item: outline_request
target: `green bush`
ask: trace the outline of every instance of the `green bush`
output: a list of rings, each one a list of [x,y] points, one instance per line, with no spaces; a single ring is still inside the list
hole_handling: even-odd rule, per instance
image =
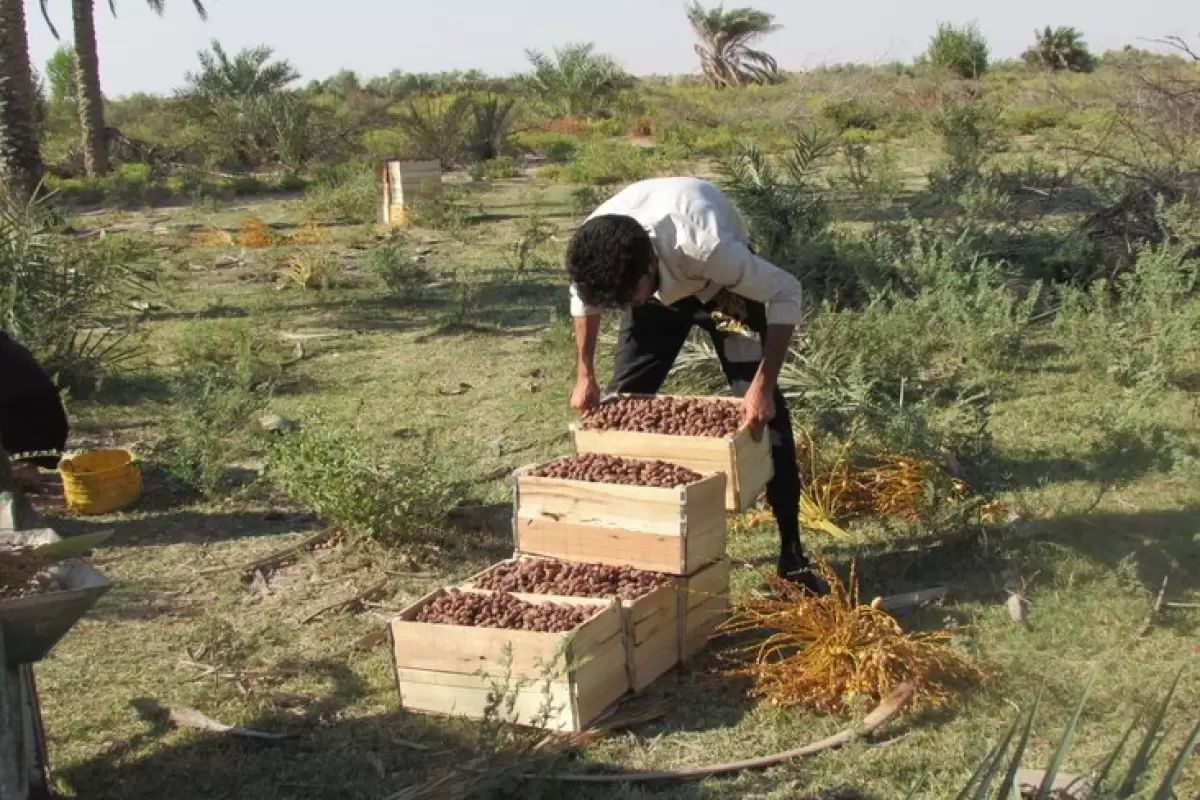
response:
[[[553,132],[531,131],[512,135],[512,142],[515,148],[527,153],[541,156],[554,163],[566,163],[573,158],[580,145],[580,141],[578,137]]]
[[[1055,128],[1066,123],[1068,115],[1066,110],[1058,107],[1040,106],[1015,108],[1005,111],[1003,119],[1007,125],[1021,134],[1029,135],[1044,130]]]
[[[566,166],[562,173],[564,179],[573,183],[601,185],[634,181],[650,177],[657,169],[653,151],[625,143],[609,141],[588,142],[578,153],[576,159]]]
[[[1169,236],[1162,244],[1141,250],[1132,269],[1119,275],[1112,283],[1101,280],[1085,290],[1067,286],[1061,288],[1062,307],[1054,325],[1061,345],[1087,369],[1110,376],[1122,385],[1155,388],[1176,385],[1186,378],[1200,351],[1200,257],[1200,227],[1191,209],[1183,203],[1167,209],[1160,204],[1158,216]]]
[[[376,248],[368,255],[368,268],[380,281],[392,295],[402,300],[410,300],[420,297],[424,292],[431,278],[429,270],[424,266],[414,261],[399,243],[391,243]]]
[[[270,386],[253,381],[253,368],[241,360],[243,354],[239,353],[231,370],[228,365],[190,365],[170,383],[171,406],[177,413],[166,425],[167,433],[155,446],[155,456],[166,472],[210,499],[221,495],[229,486],[228,480],[230,468],[235,461],[251,453],[258,423],[257,418],[270,400]]]
[[[141,267],[151,252],[143,239],[117,235],[97,241],[78,243],[54,234],[51,214],[41,202],[24,203],[0,188],[0,327],[27,347],[58,380],[60,386],[85,387],[134,353],[129,337],[134,322],[125,303],[131,291],[150,293],[151,271]]]
[[[507,155],[495,158],[473,164],[470,173],[473,180],[497,180],[510,179],[518,176],[519,172],[513,159]]]
[[[352,163],[319,169],[303,195],[301,203],[302,214],[311,219],[333,222],[367,223],[377,218],[378,191],[373,170],[362,164]]]
[[[924,58],[935,68],[947,70],[963,78],[978,78],[987,70],[989,50],[986,40],[974,23],[961,27],[946,23],[939,23],[937,31],[931,40]]]
[[[428,451],[414,449],[402,459],[383,455],[372,445],[376,439],[348,426],[328,423],[318,419],[305,422],[299,430],[286,434],[270,448],[263,476],[282,493],[313,510],[324,522],[344,532],[391,545],[431,538],[439,533],[448,512],[460,497],[458,488],[437,465],[441,462]]]
[[[869,131],[877,130],[883,124],[878,111],[859,99],[852,98],[839,100],[829,100],[821,106],[821,115],[834,124],[839,130],[858,129]]]
[[[408,137],[403,131],[388,128],[365,131],[362,136],[363,147],[372,163],[396,158],[408,151],[409,143]]]

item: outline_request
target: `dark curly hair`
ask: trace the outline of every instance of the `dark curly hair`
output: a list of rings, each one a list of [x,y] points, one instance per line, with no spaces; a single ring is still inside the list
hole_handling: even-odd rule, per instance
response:
[[[571,279],[581,300],[587,305],[600,308],[620,307],[631,301],[638,282],[649,270],[653,252],[650,237],[640,223],[630,217],[621,215],[599,215],[585,222],[571,238],[566,255],[566,264]]]

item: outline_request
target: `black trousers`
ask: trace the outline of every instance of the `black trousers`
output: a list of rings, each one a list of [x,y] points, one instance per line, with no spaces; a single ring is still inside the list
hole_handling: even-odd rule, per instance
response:
[[[613,376],[606,390],[610,393],[656,394],[665,381],[693,326],[700,326],[711,339],[726,378],[735,394],[742,395],[755,376],[761,362],[761,345],[766,335],[766,311],[763,304],[743,300],[743,325],[758,335],[757,341],[736,333],[720,330],[711,315],[716,302],[702,304],[696,297],[688,297],[669,307],[653,300],[623,316],[619,331]],[[774,392],[775,414],[766,434],[770,436],[774,476],[765,491],[779,530],[781,562],[794,564],[803,560],[798,509],[801,486],[794,439],[786,400],[778,389]]]
[[[7,334],[0,332],[0,446],[10,455],[39,451],[52,451],[61,453],[65,447],[69,432],[69,424],[58,393],[50,377],[38,363],[28,349],[11,339]],[[59,460],[58,456],[42,456],[28,459],[29,462],[48,469],[55,469]]]

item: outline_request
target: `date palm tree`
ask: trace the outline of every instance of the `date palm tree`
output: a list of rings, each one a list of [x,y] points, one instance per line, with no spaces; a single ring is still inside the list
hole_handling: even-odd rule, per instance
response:
[[[722,88],[775,82],[780,77],[777,62],[769,53],[749,47],[755,40],[780,28],[772,14],[747,7],[726,10],[722,4],[707,10],[696,0],[686,10],[688,20],[699,40],[695,49],[701,60],[701,68],[707,82],[714,87]]]
[[[77,105],[80,118],[85,169],[90,177],[106,174],[110,168],[107,132],[99,72],[94,14],[95,0],[71,0],[78,89]],[[49,0],[39,0],[42,15],[56,39],[59,35],[49,17]],[[146,0],[148,6],[160,16],[165,12],[165,0]],[[190,0],[202,20],[207,18],[207,12],[202,0]],[[115,17],[116,11],[114,0],[108,0],[110,11]]]
[[[1095,60],[1078,30],[1071,27],[1052,28],[1047,25],[1044,30],[1035,32],[1036,43],[1023,54],[1027,62],[1055,71],[1064,70],[1091,72],[1095,66]]]
[[[30,61],[23,0],[0,0],[0,177],[10,189],[25,197],[31,196],[41,179],[43,172],[37,129],[33,73]]]

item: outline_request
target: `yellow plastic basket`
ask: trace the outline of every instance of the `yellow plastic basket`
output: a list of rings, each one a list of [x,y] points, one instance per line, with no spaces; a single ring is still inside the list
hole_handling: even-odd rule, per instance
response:
[[[129,506],[139,498],[142,490],[141,473],[130,452],[122,449],[103,449],[83,452],[65,457],[60,461],[58,469],[63,485],[64,503],[69,510],[86,515],[104,514]]]

